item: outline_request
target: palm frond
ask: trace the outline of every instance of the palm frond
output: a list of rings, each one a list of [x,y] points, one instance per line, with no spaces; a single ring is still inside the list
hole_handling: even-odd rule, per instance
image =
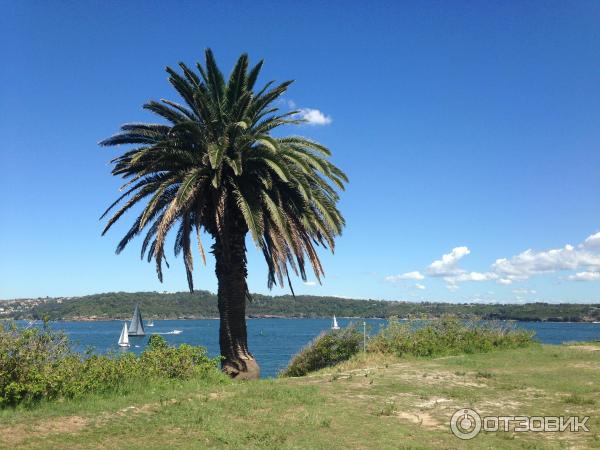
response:
[[[195,70],[183,63],[179,63],[180,72],[167,67],[168,79],[182,101],[164,100],[147,102],[144,107],[167,122],[156,124],[132,123],[123,125],[118,133],[100,142],[101,146],[133,145],[111,161],[112,174],[124,178],[123,191],[101,217],[112,213],[105,226],[103,234],[136,205],[144,205],[118,244],[117,252],[121,251],[137,236],[144,233],[140,257],[155,261],[158,277],[162,281],[162,263],[166,263],[165,242],[171,229],[175,229],[174,255],[182,253],[189,289],[193,290],[193,258],[191,234],[195,229],[200,257],[206,263],[205,252],[200,238],[203,231],[223,242],[232,230],[238,233],[250,233],[255,244],[262,252],[268,268],[267,285],[291,285],[290,271],[305,280],[307,266],[311,265],[319,283],[324,272],[315,247],[322,246],[333,250],[336,237],[340,234],[345,223],[337,207],[339,196],[348,180],[345,174],[329,160],[331,153],[328,148],[312,140],[299,136],[274,137],[271,133],[277,129],[301,123],[295,111],[280,113],[276,103],[293,81],[276,84],[268,82],[260,90],[254,91],[264,61],[250,67],[248,55],[242,54],[237,60],[226,82],[211,50],[206,49],[204,64],[197,64]]]

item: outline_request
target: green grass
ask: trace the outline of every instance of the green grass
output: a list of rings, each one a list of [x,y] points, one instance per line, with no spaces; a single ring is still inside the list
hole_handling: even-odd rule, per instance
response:
[[[33,409],[4,410],[0,412],[0,446],[4,448],[229,448],[463,448],[600,448],[600,347],[597,343],[577,346],[551,346],[543,345],[485,353],[432,358],[396,357],[360,353],[349,361],[304,377],[235,383],[219,377],[209,380],[167,381],[132,387],[125,396],[92,396],[81,400],[44,403]],[[449,419],[456,410],[470,406],[484,415],[589,415],[589,433],[483,433],[470,441],[460,441],[449,432]]]

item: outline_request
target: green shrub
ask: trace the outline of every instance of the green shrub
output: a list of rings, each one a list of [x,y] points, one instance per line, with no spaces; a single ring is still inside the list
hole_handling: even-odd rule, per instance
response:
[[[395,317],[390,318],[387,326],[381,328],[377,334],[368,339],[367,352],[403,356],[407,355],[422,357],[488,352],[493,350],[523,347],[532,344],[534,333],[530,331],[520,330],[506,324],[494,322],[466,322],[451,316],[445,316],[438,320],[424,322],[420,321],[401,322]],[[292,358],[287,368],[282,372],[280,376],[302,376],[312,371],[337,364],[350,358],[362,349],[363,334],[353,326],[339,331],[323,333]]]
[[[430,321],[424,324],[410,321],[402,323],[395,318],[391,318],[387,326],[381,329],[379,333],[370,339],[367,347],[368,351],[395,355],[434,356],[468,353],[488,352],[496,349],[524,347],[533,343],[533,331],[520,330],[508,325],[495,322],[465,322],[451,316],[446,316],[438,320]]]
[[[293,357],[288,366],[281,374],[281,376],[302,376],[312,371],[318,370],[325,367],[332,366],[348,359],[360,351],[362,345],[363,335],[354,326],[350,326],[341,330],[323,333],[316,338],[296,355]]]
[[[218,376],[218,358],[209,358],[204,348],[184,344],[176,348],[169,346],[162,336],[154,335],[150,337],[148,346],[140,356],[129,353],[106,355],[82,355],[72,351],[67,337],[62,333],[52,331],[47,328],[41,329],[18,329],[14,324],[6,325],[0,324],[0,408],[22,404],[29,405],[44,399],[67,398],[76,398],[92,393],[118,392],[150,379],[189,379],[193,377],[208,377],[212,375]]]
[[[155,335],[150,337],[148,349],[141,354],[138,360],[142,370],[149,376],[164,378],[187,379],[197,375],[204,375],[208,372],[217,369],[219,358],[213,359],[208,358],[205,348],[186,344],[182,344],[177,348],[169,346],[162,336]]]

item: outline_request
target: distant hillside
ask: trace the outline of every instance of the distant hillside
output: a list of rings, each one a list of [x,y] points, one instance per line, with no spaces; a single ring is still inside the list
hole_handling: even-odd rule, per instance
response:
[[[386,318],[392,316],[406,317],[411,316],[439,317],[444,314],[454,314],[461,317],[477,317],[485,319],[519,320],[526,321],[600,321],[600,304],[557,304],[535,303],[519,305],[508,304],[504,305],[473,304],[419,303],[391,301],[347,299],[335,297],[299,296],[295,298],[290,295],[274,297],[254,294],[252,302],[248,303],[247,315],[258,317],[272,316],[291,317],[329,317],[335,314],[342,317],[369,317]],[[106,293],[66,299],[51,299],[24,307],[10,315],[12,318],[41,319],[46,316],[51,320],[88,320],[121,319],[130,318],[135,302],[140,302],[145,318],[162,319],[179,319],[213,318],[218,317],[216,295],[206,291],[197,291],[192,294],[185,292],[166,294],[150,292],[126,293],[122,292]]]

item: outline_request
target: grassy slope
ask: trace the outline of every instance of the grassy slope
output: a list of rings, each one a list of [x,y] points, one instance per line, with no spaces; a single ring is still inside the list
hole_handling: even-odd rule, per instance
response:
[[[0,414],[0,445],[9,448],[203,448],[207,446],[239,448],[457,448],[463,445],[469,448],[600,448],[600,344],[572,346],[543,346],[485,354],[429,359],[400,360],[362,357],[304,378],[235,383],[226,380],[219,383],[184,382],[176,385],[148,386],[118,398],[93,398],[83,401],[48,404],[31,411],[5,411]],[[507,433],[481,434],[472,441],[461,442],[449,432],[449,419],[458,408],[472,406],[483,414],[512,415],[590,415],[590,433]]]

